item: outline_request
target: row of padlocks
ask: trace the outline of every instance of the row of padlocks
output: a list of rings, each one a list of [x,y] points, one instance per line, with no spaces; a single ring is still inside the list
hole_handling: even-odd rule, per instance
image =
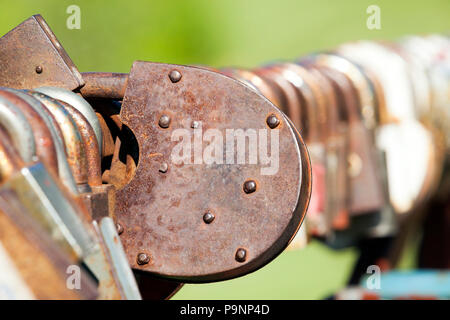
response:
[[[293,62],[278,62],[251,70],[235,68],[214,69],[135,61],[129,74],[107,73],[80,73],[41,16],[37,15],[25,21],[0,39],[0,299],[168,299],[186,283],[199,283],[225,280],[245,275],[266,265],[287,248],[302,248],[314,237],[335,249],[359,246],[364,262],[355,269],[350,285],[358,283],[368,264],[383,265],[385,269],[394,267],[404,247],[404,235],[425,218],[425,206],[439,194],[446,199],[450,190],[445,178],[450,142],[450,39],[439,35],[405,38],[396,43],[356,42],[343,45],[330,52],[313,54]]]
[[[385,236],[396,232],[398,223],[404,220],[434,194],[441,180],[446,158],[450,149],[450,92],[449,83],[450,55],[450,42],[446,36],[431,35],[422,37],[407,37],[395,43],[361,41],[342,45],[329,52],[318,53],[298,59],[295,63],[282,61],[251,70],[245,70],[236,68],[222,69],[221,72],[238,79],[256,89],[287,114],[301,134],[308,147],[312,168],[313,185],[311,199],[306,220],[305,234],[325,239],[331,246],[340,247],[354,244],[361,236]],[[299,238],[299,244],[307,242]]]

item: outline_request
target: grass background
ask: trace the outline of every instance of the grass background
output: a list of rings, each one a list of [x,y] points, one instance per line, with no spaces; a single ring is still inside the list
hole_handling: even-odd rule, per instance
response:
[[[392,40],[406,34],[419,34],[450,31],[450,0],[407,1],[367,0],[316,1],[296,0],[207,0],[135,1],[61,0],[57,1],[17,0],[0,0],[0,35],[5,33],[33,14],[42,14],[80,71],[99,71],[128,72],[134,59],[181,64],[203,64],[213,66],[238,66],[251,67],[278,59],[292,59],[303,54],[330,48],[343,42],[361,39],[381,39]],[[218,283],[198,285],[187,285],[173,298],[178,299],[319,299],[333,293],[344,285],[357,254],[354,250],[333,251],[314,241],[303,251],[285,252],[266,267],[245,277]],[[367,30],[366,25],[366,7],[376,3],[381,9],[381,30]],[[69,30],[66,26],[67,14],[66,9],[71,3],[81,7],[81,30]],[[401,263],[401,268],[410,268],[414,263],[415,236]]]

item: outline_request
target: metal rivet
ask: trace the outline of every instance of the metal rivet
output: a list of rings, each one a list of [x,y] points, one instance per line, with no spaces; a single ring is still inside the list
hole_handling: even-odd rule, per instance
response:
[[[168,170],[168,164],[164,162],[164,163],[161,164],[159,170],[159,172],[164,173],[166,173]]]
[[[272,129],[276,128],[279,124],[280,122],[276,115],[272,114],[267,118],[266,122],[268,126]]]
[[[137,263],[140,265],[148,264],[150,260],[150,256],[148,254],[144,253],[139,253],[137,257]]]
[[[192,126],[190,127],[195,129],[199,127],[200,123],[197,121],[193,121],[191,125]]]
[[[162,115],[159,120],[159,126],[162,128],[168,128],[170,124],[171,120],[169,116],[166,115]]]
[[[176,82],[180,81],[180,80],[182,76],[180,72],[176,70],[172,70],[169,74],[169,77],[172,82],[172,83],[176,83]]]
[[[235,257],[236,261],[240,262],[244,262],[246,259],[247,255],[247,251],[245,249],[241,248],[239,248],[236,252]]]
[[[41,66],[36,66],[35,71],[37,72],[35,73],[41,74],[43,71],[43,67]]]
[[[117,222],[116,226],[118,234],[121,235],[124,231],[124,229],[122,225],[118,223]]]
[[[247,180],[244,184],[243,188],[244,192],[248,194],[252,193],[256,191],[256,182],[253,180]]]
[[[209,211],[205,213],[203,217],[203,221],[207,224],[210,224],[215,218],[214,214],[210,213],[212,212],[209,212]]]

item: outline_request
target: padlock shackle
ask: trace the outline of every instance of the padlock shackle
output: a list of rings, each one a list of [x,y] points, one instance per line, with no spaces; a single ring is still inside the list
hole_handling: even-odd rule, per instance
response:
[[[0,184],[8,179],[13,173],[18,171],[24,165],[24,161],[20,156],[18,152],[14,147],[10,138],[7,132],[4,128],[0,126]]]
[[[60,101],[62,101],[72,106],[82,114],[86,119],[94,131],[95,136],[97,140],[99,151],[101,154],[102,142],[102,130],[97,116],[94,110],[90,104],[84,99],[79,95],[69,90],[62,88],[47,86],[34,89],[36,91],[40,92]]]
[[[40,159],[57,175],[58,170],[58,164],[54,141],[53,141],[50,130],[38,113],[34,110],[32,106],[13,92],[0,88],[0,96],[7,99],[17,107],[23,114],[29,123],[33,132],[36,149],[36,156]]]
[[[45,107],[43,104],[24,91],[16,89],[6,88],[6,90],[15,94],[22,99],[28,103],[39,115],[43,119],[50,131],[56,150],[57,159],[58,163],[58,174],[60,178],[66,187],[74,194],[78,194],[76,183],[68,163],[66,156],[64,141],[61,131],[56,121],[49,111]]]
[[[53,116],[62,132],[67,155],[67,159],[73,175],[77,184],[83,184],[87,183],[87,166],[84,145],[77,126],[75,122],[60,102],[42,93],[35,91],[28,91],[34,98],[38,99]]]
[[[34,155],[36,155],[36,148],[34,134],[30,124],[21,110],[6,98],[0,96],[0,125],[4,127],[24,161],[27,162],[31,162]]]
[[[82,75],[83,79],[86,83],[80,90],[81,95],[85,98],[94,98],[107,99],[122,100],[125,94],[125,90],[128,82],[128,74],[124,73],[93,72],[83,72]]]
[[[87,177],[87,181],[90,186],[99,186],[102,184],[101,169],[101,156],[99,151],[99,147],[95,135],[94,130],[85,116],[73,106],[63,101],[58,101],[63,105],[65,109],[76,123],[77,127],[84,145],[87,165],[87,171],[88,175]]]

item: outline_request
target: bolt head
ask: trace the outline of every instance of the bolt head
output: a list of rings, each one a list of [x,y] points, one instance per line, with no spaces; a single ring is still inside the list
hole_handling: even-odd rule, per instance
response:
[[[118,234],[121,235],[124,231],[124,230],[123,226],[119,223],[117,223],[116,226]]]
[[[207,224],[210,224],[215,218],[214,214],[210,213],[212,212],[209,212],[209,211],[205,213],[203,217],[203,221]]]
[[[235,260],[242,263],[243,261],[244,263],[247,257],[247,251],[245,249],[241,248],[239,248],[236,252],[235,256]]]
[[[252,193],[256,191],[256,182],[253,180],[247,180],[244,184],[243,188],[244,192],[248,194]]]
[[[36,66],[35,71],[37,72],[35,73],[41,74],[43,71],[43,67],[41,66]]]
[[[169,77],[172,83],[177,83],[175,82],[181,81],[179,80],[183,77],[182,76],[180,72],[176,70],[172,70],[169,74]]]
[[[159,126],[162,128],[168,128],[170,124],[171,120],[169,116],[166,115],[162,115],[159,120]]]
[[[266,120],[268,126],[272,129],[274,129],[279,125],[280,121],[275,114],[271,114]]]
[[[168,170],[168,164],[164,162],[165,163],[162,163],[159,169],[160,172],[162,173],[166,173]]]
[[[137,257],[137,263],[140,265],[144,265],[149,263],[150,261],[150,256],[148,254],[144,253],[139,253]]]

